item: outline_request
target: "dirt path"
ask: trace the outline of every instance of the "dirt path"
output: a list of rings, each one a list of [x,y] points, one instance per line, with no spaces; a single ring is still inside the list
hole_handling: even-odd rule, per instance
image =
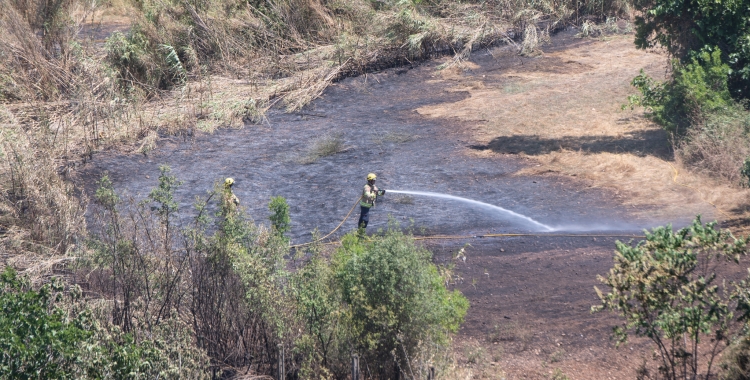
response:
[[[717,212],[692,190],[673,184],[666,135],[636,113],[618,110],[631,90],[627,82],[642,68],[657,76],[664,69],[665,57],[633,49],[630,35],[600,41],[575,39],[569,34],[558,37],[543,56],[522,59],[501,48],[476,53],[462,68],[437,69],[440,63],[432,61],[411,69],[395,69],[341,81],[305,110],[297,114],[271,113],[268,123],[182,138],[165,138],[149,156],[102,153],[86,166],[81,178],[88,192],[94,192],[94,180],[108,171],[118,189],[141,200],[156,183],[159,164],[168,164],[184,183],[177,194],[186,223],[190,218],[191,203],[226,176],[235,177],[237,195],[256,221],[265,223],[270,196],[285,196],[291,206],[294,242],[306,241],[315,227],[325,233],[337,225],[358,197],[366,173],[377,172],[381,188],[447,193],[501,206],[562,230],[622,231],[631,232],[669,222],[686,223],[698,212],[713,217]],[[459,366],[453,372],[467,378],[545,379],[559,371],[574,379],[629,379],[648,351],[640,341],[616,351],[607,337],[616,319],[609,314],[590,314],[597,276],[611,267],[614,238],[566,238],[543,236],[498,239],[429,242],[439,262],[448,260],[467,242],[467,260],[458,264],[455,272],[463,279],[455,285],[469,297],[472,306],[455,343]],[[385,227],[390,218],[421,233],[474,234],[493,232],[530,232],[535,228],[514,217],[459,203],[420,197],[387,195],[372,213],[370,231]],[[679,180],[697,188],[722,207],[732,207],[744,194],[683,173]],[[343,230],[355,228],[355,214]],[[332,148],[335,154],[319,154]]]

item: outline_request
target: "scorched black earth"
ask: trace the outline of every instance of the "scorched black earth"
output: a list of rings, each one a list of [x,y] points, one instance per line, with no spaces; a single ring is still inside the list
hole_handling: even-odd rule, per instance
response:
[[[85,168],[86,190],[95,191],[95,180],[107,171],[119,191],[142,200],[157,183],[159,165],[166,164],[183,183],[177,193],[184,222],[188,221],[196,196],[204,196],[216,182],[230,176],[236,180],[234,191],[256,222],[265,222],[268,215],[267,204],[272,196],[284,196],[290,205],[293,225],[292,236],[294,243],[308,240],[314,228],[326,234],[339,223],[359,197],[367,173],[376,172],[380,189],[414,190],[449,194],[500,206],[561,230],[631,230],[638,225],[623,208],[613,203],[605,190],[595,189],[558,177],[529,177],[512,175],[527,162],[511,155],[481,158],[466,154],[472,144],[467,123],[423,118],[414,111],[420,106],[463,99],[467,93],[447,91],[445,84],[428,82],[437,70],[433,61],[404,72],[395,69],[344,80],[326,91],[324,95],[302,112],[291,114],[273,110],[263,125],[248,125],[238,130],[221,130],[213,134],[197,134],[191,138],[169,137],[160,140],[158,148],[147,156],[101,153]],[[467,234],[538,231],[535,227],[518,218],[463,203],[423,197],[385,194],[371,213],[369,231],[385,228],[391,219],[403,226],[412,226],[416,233]],[[319,143],[332,139],[344,140],[344,151],[310,161],[309,152]],[[341,233],[355,228],[358,210],[355,210]]]

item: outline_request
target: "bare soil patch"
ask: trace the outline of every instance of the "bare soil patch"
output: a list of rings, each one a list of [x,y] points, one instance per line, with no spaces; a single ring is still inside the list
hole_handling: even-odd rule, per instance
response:
[[[541,236],[469,241],[431,246],[437,262],[452,262],[455,266],[455,287],[469,298],[471,307],[456,340],[457,369],[469,379],[553,379],[555,374],[564,374],[570,379],[636,379],[636,370],[645,363],[653,371],[657,364],[652,355],[654,347],[650,340],[631,336],[628,343],[617,347],[612,339],[612,327],[622,323],[622,319],[611,313],[605,312],[592,314],[589,307],[600,304],[593,287],[604,288],[595,277],[604,274],[612,267],[615,237],[577,237],[565,238]],[[719,278],[739,280],[747,275],[742,265],[724,264],[718,267]],[[456,252],[463,247],[466,260],[455,260]],[[638,242],[620,238],[624,242]]]
[[[649,341],[634,338],[628,345],[617,348],[610,339],[611,328],[619,322],[618,318],[608,313],[590,314],[590,307],[599,303],[593,288],[597,284],[596,275],[605,273],[611,265],[615,238],[539,238],[525,237],[490,241],[472,241],[470,246],[465,248],[467,260],[456,262],[457,286],[470,300],[471,306],[466,321],[456,340],[457,365],[466,373],[471,372],[474,379],[550,379],[557,371],[573,379],[635,379],[636,370],[644,361],[651,362]],[[461,245],[432,247],[438,261],[449,261]]]

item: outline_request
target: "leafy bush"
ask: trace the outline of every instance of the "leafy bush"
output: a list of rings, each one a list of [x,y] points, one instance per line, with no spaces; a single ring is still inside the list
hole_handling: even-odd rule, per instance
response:
[[[693,54],[688,64],[683,64],[678,61],[673,61],[672,78],[665,82],[657,82],[642,72],[631,83],[640,91],[640,95],[630,95],[628,105],[632,108],[638,105],[645,107],[647,115],[675,137],[675,153],[691,166],[712,176],[737,184],[740,180],[740,168],[744,160],[750,153],[750,114],[741,103],[733,100],[730,93],[727,74],[731,71],[728,65],[721,61],[721,52],[717,49],[705,49],[699,53]]]
[[[690,61],[694,53],[717,45],[723,51],[722,58],[732,70],[727,72],[729,86],[736,98],[746,98],[750,95],[747,90],[750,84],[750,3],[746,0],[733,0],[718,2],[710,0],[635,0],[634,5],[643,11],[636,19],[636,33],[635,44],[640,48],[647,48],[658,44],[664,47],[679,59]]]
[[[130,91],[140,88],[150,92],[160,89],[169,89],[175,86],[183,84],[187,78],[187,73],[190,68],[185,66],[184,62],[190,62],[192,52],[188,46],[175,47],[169,44],[161,43],[154,37],[148,35],[139,25],[135,25],[132,29],[125,34],[118,32],[113,33],[107,40],[106,46],[108,63],[118,72],[118,79],[122,88],[126,91]]]
[[[638,105],[646,108],[646,114],[676,138],[675,152],[687,163],[711,176],[720,178],[732,183],[738,183],[740,175],[738,169],[750,152],[750,115],[741,104],[732,99],[729,88],[728,75],[731,71],[730,67],[721,61],[721,52],[717,49],[706,49],[691,55],[689,62],[685,64],[673,60],[672,78],[665,82],[657,82],[642,72],[632,80],[632,85],[640,91],[640,95],[632,95],[628,98],[631,109]]]
[[[19,277],[11,267],[6,267],[0,278],[0,352],[0,376],[14,378],[75,378],[80,342],[89,339],[93,334],[88,316],[83,314],[71,320],[67,319],[67,313],[57,305],[62,298],[58,295],[63,285],[58,281],[42,286],[38,291],[31,289],[29,282]]]
[[[703,225],[699,217],[689,226],[674,233],[670,226],[656,228],[646,235],[646,240],[632,246],[618,241],[614,266],[606,277],[599,276],[599,280],[611,289],[606,295],[596,288],[602,305],[592,307],[592,311],[611,310],[625,317],[625,322],[613,330],[618,343],[626,342],[629,333],[647,337],[655,343],[660,361],[659,372],[667,379],[710,378],[714,360],[731,341],[736,330],[736,322],[748,319],[750,283],[746,281],[734,282],[717,279],[716,268],[723,263],[730,262],[739,264],[740,257],[746,253],[747,239],[736,239],[728,232],[715,229],[716,222]]]
[[[303,334],[295,343],[295,350],[302,358],[300,378],[321,378],[328,374],[333,374],[337,378],[345,378],[348,370],[351,337],[348,331],[349,319],[343,304],[333,268],[322,255],[319,247],[313,245],[310,260],[295,274],[293,283],[297,307],[297,316],[305,328]]]
[[[460,292],[447,290],[437,268],[431,261],[432,253],[416,245],[412,239],[393,227],[384,234],[370,241],[359,239],[355,233],[345,236],[333,259],[337,278],[344,302],[348,306],[356,348],[370,364],[370,368],[384,378],[396,373],[410,373],[421,354],[432,348],[448,345],[449,333],[456,332],[463,320],[469,305],[467,301]]]
[[[193,348],[191,334],[186,334],[184,326],[172,318],[160,329],[156,329],[150,338],[137,343],[132,334],[126,334],[117,328],[110,330],[102,328],[93,311],[83,300],[80,288],[75,286],[65,293],[61,281],[55,279],[37,290],[33,289],[27,279],[19,277],[11,267],[6,267],[0,278],[0,350],[0,377],[14,379],[40,378],[45,379],[108,378],[120,379],[133,378],[164,378],[168,379],[189,378],[206,378],[207,361],[204,353]]]
[[[677,61],[673,62],[673,79],[666,82],[657,82],[642,72],[632,80],[632,85],[640,91],[640,96],[633,95],[628,98],[631,107],[638,105],[645,107],[650,117],[670,132],[678,135],[686,132],[687,127],[696,120],[702,119],[707,114],[729,107],[734,104],[728,91],[727,78],[729,67],[721,61],[721,53],[718,49],[711,52],[704,50],[694,56],[689,63],[683,65]]]
[[[285,198],[280,196],[276,197],[273,197],[268,207],[271,214],[269,217],[273,231],[283,238],[291,229],[291,221],[289,211],[289,206]]]

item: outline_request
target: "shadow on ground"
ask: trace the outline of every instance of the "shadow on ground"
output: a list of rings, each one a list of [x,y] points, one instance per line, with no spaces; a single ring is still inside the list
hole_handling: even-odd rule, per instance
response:
[[[496,153],[511,154],[524,153],[528,155],[540,155],[565,150],[582,151],[590,153],[601,153],[605,152],[618,154],[627,153],[639,156],[651,155],[663,159],[671,159],[672,153],[666,133],[662,130],[644,130],[621,136],[567,136],[560,138],[549,139],[531,135],[498,136],[487,144],[470,145],[470,148],[477,150],[491,150]]]

